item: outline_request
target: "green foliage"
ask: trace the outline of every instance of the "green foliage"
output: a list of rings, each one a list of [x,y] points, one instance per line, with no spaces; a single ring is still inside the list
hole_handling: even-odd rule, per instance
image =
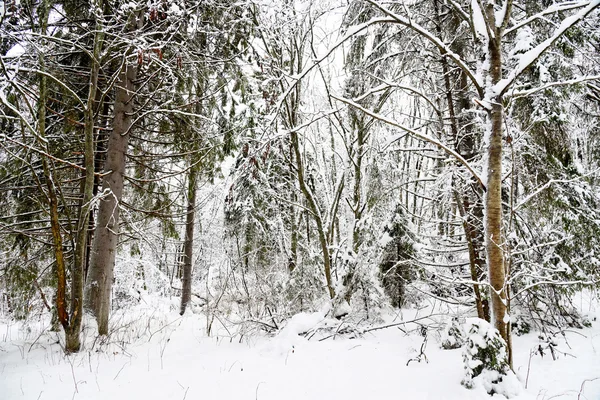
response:
[[[0,279],[8,295],[9,305],[9,310],[13,318],[18,319],[23,319],[27,318],[32,308],[32,303],[38,295],[34,285],[39,272],[35,263],[28,262],[26,257],[9,261],[4,266]]]
[[[515,320],[511,322],[511,332],[518,336],[524,335],[531,332],[532,327],[531,324],[523,314],[517,314],[513,319]]]
[[[498,393],[506,394],[502,384],[505,379],[514,377],[509,365],[506,349],[506,343],[501,337],[498,331],[491,326],[487,321],[476,318],[469,318],[465,326],[466,340],[463,351],[463,364],[465,371],[465,377],[462,383],[465,387],[470,388],[474,387],[474,380],[478,379],[482,384],[488,393],[492,395]]]
[[[283,152],[288,145],[286,139],[280,139],[270,142],[265,146],[251,147],[250,143],[245,144],[243,150],[239,155],[233,170],[233,182],[229,189],[229,193],[226,199],[225,214],[228,236],[235,239],[238,255],[244,259],[243,263],[248,267],[251,263],[255,268],[263,269],[282,256],[282,245],[289,234],[287,230],[291,224],[290,218],[295,218],[286,212],[290,209],[276,198],[287,195],[293,187],[287,167],[287,163]]]

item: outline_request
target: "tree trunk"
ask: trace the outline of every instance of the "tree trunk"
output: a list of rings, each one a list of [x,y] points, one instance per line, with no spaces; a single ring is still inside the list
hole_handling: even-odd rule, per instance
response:
[[[54,248],[55,264],[55,269],[57,278],[56,309],[58,320],[66,331],[69,322],[66,301],[66,269],[61,230],[58,211],[58,198],[54,180],[48,159],[43,155],[41,160],[47,191],[47,195],[49,206],[50,222]],[[46,121],[46,107],[47,85],[46,76],[41,74],[39,84],[38,119],[38,134],[41,139],[45,139]],[[45,62],[43,52],[39,57],[39,67],[41,71],[45,71]],[[45,22],[47,22],[47,9],[45,18],[42,18],[44,11],[40,11],[43,28],[42,33],[45,31]],[[48,151],[47,145],[41,140],[40,144],[45,146]],[[45,2],[39,7],[48,7]]]
[[[126,156],[132,119],[134,91],[134,84],[137,74],[137,67],[126,64],[120,73],[119,82],[116,86],[113,127],[109,140],[104,171],[103,191],[104,197],[100,202],[96,229],[94,235],[91,258],[86,287],[86,309],[93,313],[97,321],[99,334],[104,335],[108,334],[108,319],[110,307],[111,292],[119,230],[119,204],[122,198]]]
[[[186,226],[184,244],[183,276],[182,283],[182,293],[180,311],[180,315],[184,314],[187,306],[191,299],[192,267],[194,231],[196,199],[197,179],[197,165],[192,165],[189,171],[188,180],[188,192],[187,197],[188,201],[186,219]]]
[[[69,316],[66,299],[67,285],[67,274],[58,208],[58,196],[53,174],[47,158],[43,156],[41,161],[46,184],[49,207],[51,230],[53,239],[55,260],[55,270],[57,278],[56,309],[58,320],[63,327],[66,339],[65,350],[68,353],[79,351],[80,347],[79,330],[80,332],[81,313],[77,314],[77,308],[73,307],[73,304],[81,303],[82,296],[79,295],[76,278],[81,276],[77,273],[77,264],[72,272],[71,315]],[[46,109],[47,85],[46,76],[40,74],[38,110],[38,133],[40,138],[45,139],[46,121]],[[41,31],[45,36],[49,12],[49,4],[45,1],[40,4],[38,11],[41,24]],[[42,52],[39,57],[41,71],[45,71],[45,58]],[[41,142],[46,148],[46,152],[50,153],[47,143]],[[93,160],[91,174],[93,180]],[[93,155],[93,139],[92,141],[92,157]]]
[[[477,282],[482,282],[486,263],[485,257],[484,218],[482,199],[484,195],[482,187],[475,183],[471,183],[471,189],[462,193],[462,201],[466,220],[463,225],[468,244],[472,279]],[[472,117],[468,116],[467,112],[472,103],[468,95],[468,78],[464,71],[460,71],[460,89],[458,102],[461,115],[458,120],[462,127],[463,135],[458,139],[457,148],[458,153],[467,160],[473,159],[478,152],[480,138],[473,137],[475,134],[471,128],[473,124]],[[486,291],[482,292],[478,285],[476,293],[476,301],[478,313],[478,317],[490,322],[489,308]]]
[[[332,282],[331,271],[331,262],[329,249],[327,241],[327,237],[320,210],[314,198],[313,194],[306,184],[298,137],[298,133],[296,131],[292,131],[290,135],[293,149],[296,160],[297,176],[300,188],[307,202],[312,215],[316,223],[320,246],[321,247],[323,260],[324,272],[329,295],[332,300],[335,296],[335,293]]]
[[[480,204],[477,200],[477,195],[481,190],[478,186],[473,189],[474,193],[470,196],[469,190],[455,192],[455,201],[463,222],[463,228],[468,247],[471,280],[474,282],[473,287],[476,306],[478,317],[489,322],[490,318],[483,301],[479,284],[482,276],[481,271],[486,262],[481,256],[483,245],[483,213]],[[468,85],[467,77],[464,71],[458,71],[460,88],[457,95],[456,108],[454,92],[450,82],[450,68],[447,57],[447,51],[440,51],[442,68],[452,139],[456,151],[467,160],[471,159],[477,150],[476,142],[472,136],[473,132],[470,128],[471,122],[458,117],[465,114],[470,107],[471,102],[467,95]],[[436,32],[441,39],[442,29],[443,20],[438,0],[434,0],[434,6],[436,17]],[[456,41],[454,50],[459,56],[464,57],[464,44]],[[445,30],[450,31],[458,29],[455,23]],[[459,138],[459,132],[463,132],[463,137]],[[473,197],[475,201],[471,202],[469,197]]]
[[[299,215],[300,220],[298,220],[296,208],[296,202],[298,201],[293,173],[295,163],[294,160],[294,148],[290,144],[289,148],[288,177],[291,189],[290,192],[290,204],[289,208],[290,218],[290,256],[288,262],[288,269],[291,274],[297,266],[298,258],[298,231],[301,221],[301,214]]]
[[[464,194],[462,197],[458,192],[455,192],[455,200],[458,207],[461,218],[463,221],[463,227],[468,247],[470,271],[471,279],[474,283],[473,284],[476,306],[478,318],[484,319],[489,322],[490,318],[483,301],[479,284],[481,276],[480,272],[481,268],[481,263],[484,263],[479,254],[480,243],[477,241],[478,237],[478,230],[472,225],[473,215],[467,215],[467,210],[471,209],[468,200],[468,195]]]
[[[502,133],[503,113],[502,96],[498,95],[492,98],[491,107],[488,112],[490,121],[489,132],[488,162],[487,173],[487,191],[485,200],[486,246],[488,260],[489,278],[491,288],[492,312],[494,325],[504,340],[509,344],[507,325],[508,320],[507,311],[506,279],[505,272],[502,227],[502,202],[501,198],[502,182]],[[499,82],[502,77],[502,61],[500,47],[500,38],[490,41],[489,47],[490,63],[490,75],[492,79],[492,84]]]
[[[350,115],[352,129],[356,134],[356,145],[352,148],[351,163],[354,168],[354,182],[352,196],[352,204],[351,209],[353,214],[352,229],[352,250],[354,255],[358,255],[361,244],[361,231],[360,222],[364,208],[362,202],[362,165],[364,153],[366,130],[364,120],[359,117],[355,112],[351,112]],[[343,278],[343,283],[345,288],[344,299],[349,303],[356,289],[354,281],[356,266],[356,262],[350,262],[348,271]]]
[[[77,352],[80,348],[80,334],[83,312],[84,279],[87,257],[91,203],[93,198],[95,175],[95,157],[94,134],[95,119],[94,119],[99,69],[99,59],[102,46],[103,34],[101,29],[97,29],[95,34],[93,56],[89,89],[84,118],[84,136],[85,144],[84,153],[85,171],[82,192],[82,197],[79,214],[75,247],[74,261],[71,278],[71,296],[70,321],[69,328],[65,330],[66,338],[66,352]]]

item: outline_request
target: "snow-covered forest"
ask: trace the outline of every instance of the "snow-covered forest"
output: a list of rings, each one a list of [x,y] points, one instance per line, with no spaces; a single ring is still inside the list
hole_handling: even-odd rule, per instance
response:
[[[0,399],[394,399],[600,399],[600,97],[600,0],[0,0]]]

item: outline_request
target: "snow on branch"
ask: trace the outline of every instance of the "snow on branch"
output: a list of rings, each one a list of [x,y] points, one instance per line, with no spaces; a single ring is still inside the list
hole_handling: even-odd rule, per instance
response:
[[[587,280],[572,280],[568,281],[560,280],[546,280],[538,281],[523,288],[516,293],[512,295],[512,298],[516,298],[524,293],[528,293],[532,289],[542,285],[563,286],[570,286],[574,285],[585,286],[593,286],[599,284],[600,280],[596,279],[589,279]]]
[[[354,101],[343,97],[339,97],[332,94],[331,97],[337,100],[360,110],[371,117],[402,130],[417,138],[432,144],[441,149],[445,152],[450,155],[466,168],[482,187],[485,191],[486,188],[480,176],[461,155],[441,142],[437,140],[399,123],[380,114],[370,111]]]
[[[569,17],[564,19],[553,35],[532,49],[526,52],[520,56],[518,64],[514,70],[510,73],[508,77],[499,81],[493,88],[493,92],[497,94],[504,94],[507,90],[524,71],[530,66],[564,34],[569,29],[578,23],[600,5],[600,0],[587,1],[587,6]]]
[[[334,44],[321,56],[313,60],[312,63],[303,68],[302,71],[290,77],[293,81],[281,96],[276,107],[276,112],[272,115],[278,115],[286,99],[296,87],[304,77],[305,77],[316,67],[330,56],[333,52],[347,41],[359,33],[371,26],[377,24],[394,22],[388,18],[381,17],[379,18],[374,18],[362,24],[354,26],[347,31],[345,35]]]
[[[522,21],[506,29],[503,33],[504,37],[505,36],[539,19],[543,19],[547,15],[552,14],[563,11],[568,11],[574,9],[581,8],[588,5],[589,1],[569,1],[567,2],[558,4],[554,4],[542,11],[529,17]]]
[[[600,75],[594,75],[592,76],[584,76],[575,78],[570,80],[562,81],[550,82],[538,87],[526,90],[519,91],[515,90],[509,94],[513,97],[525,97],[546,89],[553,87],[560,86],[565,86],[572,85],[589,81],[600,80]]]
[[[449,0],[450,5],[454,8],[456,12],[458,12],[463,20],[468,21],[469,21],[470,17],[469,13],[464,10],[463,9],[460,4],[453,0]]]
[[[582,176],[579,176],[575,178],[566,180],[562,179],[552,179],[547,182],[539,187],[516,205],[513,209],[513,213],[519,209],[533,198],[554,184],[562,183],[560,184],[568,183],[572,183],[580,180],[585,177],[592,175],[599,171],[600,169],[595,170],[590,172]]]
[[[379,80],[384,83],[372,88],[360,96],[354,99],[355,102],[359,102],[367,97],[376,93],[390,89],[395,88],[409,92],[421,98],[430,105],[438,116],[442,116],[442,112],[428,96],[415,87],[393,83],[385,80],[379,77],[373,76],[374,78]]]
[[[372,0],[368,0],[366,1],[375,7],[392,19],[391,21],[387,20],[382,22],[391,22],[399,24],[409,28],[433,44],[445,55],[452,59],[455,63],[469,78],[475,86],[481,97],[483,97],[483,83],[482,78],[477,76],[462,59],[459,55],[454,52],[436,35],[420,25],[414,22],[409,18],[396,14]]]
[[[480,0],[471,0],[471,18],[475,34],[478,34],[482,36],[487,40],[495,37],[493,29],[489,26],[488,21],[484,14],[483,7]]]

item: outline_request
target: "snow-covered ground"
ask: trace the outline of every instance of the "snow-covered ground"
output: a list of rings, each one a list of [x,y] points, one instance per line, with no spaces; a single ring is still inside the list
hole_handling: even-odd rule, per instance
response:
[[[66,358],[57,342],[57,333],[41,333],[45,326],[43,321],[22,324],[6,321],[0,322],[0,399],[91,399],[105,400],[160,399],[236,399],[284,400],[301,399],[351,400],[356,399],[490,399],[482,388],[466,389],[460,383],[463,378],[462,350],[441,350],[439,332],[429,329],[424,350],[426,357],[407,363],[418,356],[424,339],[417,324],[407,324],[369,332],[356,339],[338,336],[319,341],[325,334],[297,336],[315,325],[340,323],[323,319],[319,314],[297,315],[274,337],[256,335],[233,339],[206,335],[206,316],[200,313],[180,317],[169,303],[156,299],[113,318],[113,326],[117,327],[106,341],[96,340],[88,327],[84,351]],[[515,357],[514,368],[524,387],[517,399],[600,399],[600,325],[598,308],[588,306],[585,311],[594,319],[591,329],[571,330],[555,338],[558,359],[554,360],[547,349],[544,357],[534,353],[540,345],[537,332],[514,338]],[[402,316],[405,320],[424,315],[424,311],[404,310]],[[401,316],[389,316],[387,323],[399,323]]]

